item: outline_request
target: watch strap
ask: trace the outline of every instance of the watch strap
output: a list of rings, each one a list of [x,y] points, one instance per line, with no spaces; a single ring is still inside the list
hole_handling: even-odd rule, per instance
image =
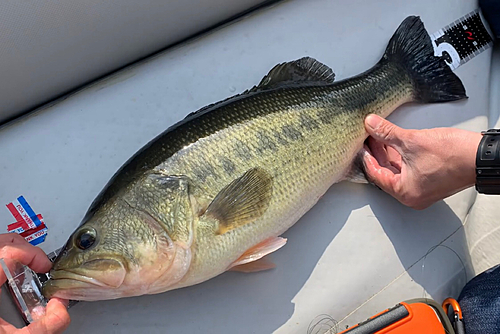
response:
[[[483,136],[478,147],[476,158],[476,190],[481,193],[488,194],[500,194],[500,129],[490,129],[487,131],[482,131]]]

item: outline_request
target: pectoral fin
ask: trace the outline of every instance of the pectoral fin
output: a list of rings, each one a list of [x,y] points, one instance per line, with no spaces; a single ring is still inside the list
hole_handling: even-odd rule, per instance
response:
[[[266,258],[262,258],[262,259],[252,262],[230,268],[229,271],[234,271],[238,272],[249,273],[267,270],[272,269],[276,267],[276,265],[268,259]]]
[[[268,172],[260,168],[253,168],[248,171],[239,178],[235,180],[223,189],[218,194],[207,208],[205,215],[216,219],[219,223],[217,234],[223,234],[230,230],[254,221],[263,215],[267,210],[272,194],[272,177]]]
[[[267,239],[260,243],[249,249],[239,257],[236,261],[231,264],[229,268],[234,270],[241,271],[249,272],[250,267],[254,269],[258,268],[260,269],[252,271],[258,271],[272,268],[275,266],[270,261],[262,259],[265,256],[277,250],[285,245],[287,240],[281,237],[273,237]],[[241,270],[234,269],[235,267],[239,267],[243,269]],[[253,262],[254,266],[250,266]]]
[[[363,157],[363,151],[359,152],[361,153],[358,153],[353,162],[348,172],[345,177],[346,180],[351,182],[368,184],[369,182],[367,179],[366,174],[364,169],[364,165],[362,155]]]

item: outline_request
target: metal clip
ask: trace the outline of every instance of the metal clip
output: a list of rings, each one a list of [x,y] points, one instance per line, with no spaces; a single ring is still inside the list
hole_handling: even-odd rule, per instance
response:
[[[448,314],[449,308],[451,306],[453,310],[453,317],[452,324],[456,333],[457,334],[465,334],[465,329],[464,325],[462,312],[461,308],[459,304],[455,299],[451,298],[447,298],[442,304],[442,306],[446,314]]]

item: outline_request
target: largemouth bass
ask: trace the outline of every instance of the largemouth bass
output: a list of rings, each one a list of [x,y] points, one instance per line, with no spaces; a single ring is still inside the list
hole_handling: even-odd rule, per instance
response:
[[[99,300],[158,293],[203,282],[228,270],[255,271],[273,267],[263,257],[285,245],[286,240],[280,236],[317,202],[332,184],[345,180],[363,181],[362,165],[357,157],[367,136],[364,127],[364,118],[371,112],[386,117],[402,104],[410,102],[430,103],[458,100],[466,97],[462,83],[441,58],[435,57],[429,37],[419,17],[408,17],[401,24],[391,39],[381,60],[372,68],[360,75],[334,83],[334,73],[330,68],[309,57],[275,66],[257,86],[243,93],[197,111],[171,127],[150,142],[123,165],[91,205],[81,224],[71,236],[56,260],[43,290],[44,296],[78,300]]]

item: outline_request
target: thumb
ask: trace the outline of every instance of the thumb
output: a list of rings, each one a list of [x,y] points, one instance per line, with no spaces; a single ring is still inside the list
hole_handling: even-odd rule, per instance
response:
[[[67,309],[67,301],[56,298],[51,298],[48,303],[45,312],[46,314],[40,319],[35,321],[25,328],[29,334],[58,334],[63,332],[69,326],[70,322],[70,318]]]
[[[366,117],[365,122],[365,127],[370,136],[386,145],[399,149],[401,146],[403,139],[406,130],[401,128],[379,116],[374,114],[371,114]]]

